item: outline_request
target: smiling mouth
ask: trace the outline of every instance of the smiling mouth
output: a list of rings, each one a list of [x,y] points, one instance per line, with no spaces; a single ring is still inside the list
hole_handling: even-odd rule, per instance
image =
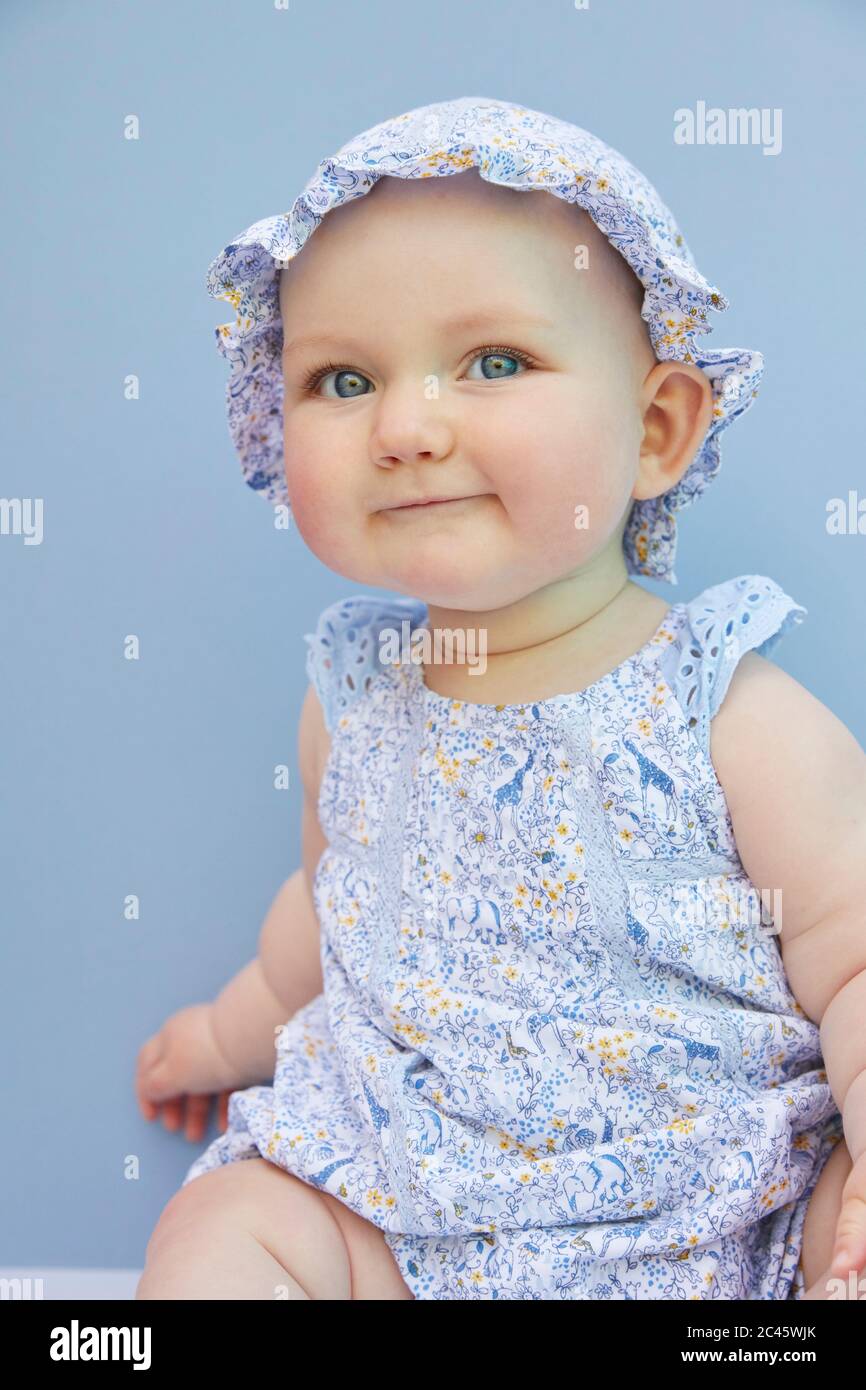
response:
[[[425,502],[405,504],[384,509],[390,512],[402,512],[400,513],[434,511],[446,507],[453,506],[460,503],[475,500],[478,495],[469,495],[469,496],[445,499],[432,500]]]

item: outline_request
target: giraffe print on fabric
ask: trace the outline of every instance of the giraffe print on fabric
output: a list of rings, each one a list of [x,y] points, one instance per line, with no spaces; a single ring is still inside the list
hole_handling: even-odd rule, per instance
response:
[[[633,755],[637,762],[640,770],[640,780],[643,812],[647,811],[647,786],[651,785],[658,788],[664,793],[666,813],[670,817],[673,802],[675,798],[674,783],[670,776],[659,769],[651,759],[643,754],[630,739],[623,739],[623,746]]]
[[[419,666],[378,664],[378,634],[404,620],[423,628],[427,609],[417,600],[356,595],[326,608],[308,642],[307,666],[332,736],[317,807],[327,844],[313,880],[325,988],[279,1030],[273,1082],[231,1094],[227,1128],[190,1167],[184,1183],[221,1164],[261,1156],[335,1197],[381,1229],[408,1286],[418,1299],[798,1299],[805,1290],[799,1262],[807,1201],[842,1128],[821,1057],[819,1031],[789,990],[775,933],[739,860],[728,808],[708,751],[711,725],[740,657],[750,649],[765,655],[806,613],[771,578],[741,575],[672,608],[645,647],[586,689],[523,705],[483,705],[451,700],[428,689]]]

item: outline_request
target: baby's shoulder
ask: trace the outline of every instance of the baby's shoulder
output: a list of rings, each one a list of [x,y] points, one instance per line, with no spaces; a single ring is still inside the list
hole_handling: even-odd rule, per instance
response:
[[[407,622],[409,632],[426,618],[426,606],[422,601],[402,596],[374,595],[359,592],[329,604],[320,612],[315,631],[303,634],[307,644],[306,673],[319,698],[327,732],[331,733],[339,719],[366,693],[372,682],[382,672],[381,641],[385,629],[395,630],[399,641],[404,634],[402,624]]]
[[[848,949],[837,925],[862,897],[863,867],[866,862],[866,753],[843,721],[805,686],[753,649],[743,654],[727,684],[727,693],[711,728],[711,759],[728,808],[740,859],[751,882],[763,891],[771,887],[780,911],[774,913],[786,970],[799,1003],[818,1022],[832,993],[825,964],[833,959],[837,987],[844,974],[841,951]],[[828,924],[819,935],[809,930],[825,918]]]

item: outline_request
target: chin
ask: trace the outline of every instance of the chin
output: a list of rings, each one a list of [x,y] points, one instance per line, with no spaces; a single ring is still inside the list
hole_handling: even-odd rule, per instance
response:
[[[404,562],[390,563],[387,567],[390,578],[383,582],[406,593],[442,607],[447,606],[466,608],[472,606],[473,597],[478,596],[488,583],[489,571],[485,566],[485,574],[478,574],[450,561],[448,556],[441,554],[441,547],[437,556],[428,560],[422,555],[408,556]]]

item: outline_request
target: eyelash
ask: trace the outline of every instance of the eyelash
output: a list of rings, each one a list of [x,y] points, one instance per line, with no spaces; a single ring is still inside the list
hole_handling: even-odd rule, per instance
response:
[[[312,395],[324,377],[334,372],[350,371],[357,370],[349,364],[327,361],[311,369],[302,382],[301,390]],[[532,368],[537,365],[536,360],[529,354],[521,350],[506,346],[501,345],[486,345],[473,350],[469,356],[469,364],[480,356],[496,354],[508,355],[521,362],[526,366]]]

